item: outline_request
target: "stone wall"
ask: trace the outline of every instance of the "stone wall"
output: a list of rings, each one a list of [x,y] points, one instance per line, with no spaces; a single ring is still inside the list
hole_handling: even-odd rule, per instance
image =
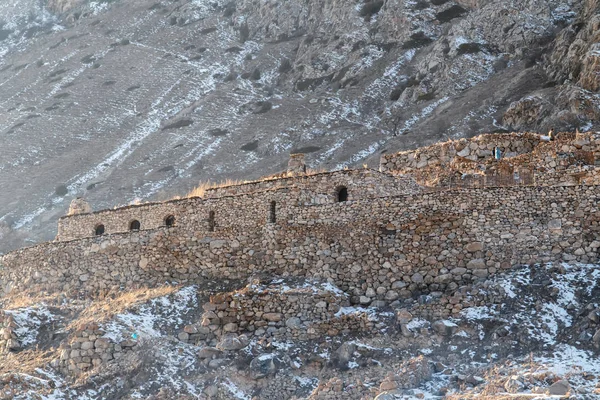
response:
[[[383,155],[381,159],[380,169],[384,172],[395,173],[399,172],[406,173],[406,171],[421,169],[431,166],[450,164],[457,156],[473,161],[482,161],[494,158],[494,149],[498,147],[501,151],[504,157],[509,158],[524,154],[530,154],[542,141],[541,136],[534,133],[510,134],[494,134],[482,135],[467,139],[460,139],[436,144],[418,149]]]
[[[127,352],[131,351],[138,343],[133,340],[125,340],[119,343],[114,343],[110,339],[103,337],[104,333],[97,324],[92,323],[78,329],[73,333],[68,341],[61,343],[61,349],[59,358],[52,361],[52,366],[59,369],[65,374],[76,375],[90,370],[98,366],[111,360],[120,358]]]
[[[17,336],[15,332],[17,326],[12,315],[8,313],[1,311],[0,314],[0,353],[17,350],[21,347]]]
[[[105,234],[130,231],[132,221],[139,221],[141,230],[154,229],[165,226],[168,217],[173,215],[176,226],[185,226],[187,230],[211,231],[211,223],[209,219],[210,212],[215,212],[214,231],[220,231],[244,225],[253,229],[269,222],[271,201],[284,202],[291,205],[307,205],[333,203],[337,202],[337,192],[342,186],[347,188],[349,200],[354,200],[402,194],[419,193],[419,186],[409,177],[393,177],[370,169],[342,171],[261,181],[238,185],[208,189],[203,198],[192,198],[176,200],[160,203],[149,203],[91,213],[65,216],[59,220],[57,240],[64,241],[94,236],[96,228],[102,224]],[[251,195],[255,198],[246,201],[238,201],[240,195]]]
[[[231,293],[223,293],[211,297],[210,302],[203,306],[205,312],[202,317],[201,326],[209,328],[217,337],[230,333],[247,333],[259,337],[268,336],[283,337],[296,340],[306,340],[315,338],[325,334],[336,335],[340,332],[363,331],[373,328],[373,323],[369,324],[369,319],[365,312],[354,309],[348,313],[350,303],[347,295],[329,283],[295,278],[277,280],[267,285],[257,283],[249,285],[242,290]]]
[[[28,289],[96,292],[127,287],[151,286],[168,282],[196,282],[206,278],[247,278],[255,275],[319,277],[330,281],[349,294],[351,303],[368,304],[375,300],[390,301],[418,293],[449,290],[517,264],[558,260],[589,262],[597,262],[600,230],[600,186],[568,186],[564,187],[531,187],[460,189],[416,195],[396,196],[308,206],[298,206],[287,201],[287,189],[220,199],[228,205],[218,209],[220,219],[214,232],[200,229],[190,221],[204,220],[208,210],[189,200],[188,208],[175,227],[87,238],[66,242],[47,243],[7,254],[0,261],[0,282],[4,291]],[[272,198],[278,202],[276,223],[266,223],[267,207]],[[250,215],[246,210],[253,208],[259,211]]]
[[[473,187],[535,185],[571,185],[597,181],[599,176],[595,161],[600,159],[600,135],[591,132],[583,134],[557,133],[555,140],[549,141],[547,137],[534,134],[483,135],[470,139],[463,139],[442,143],[412,151],[383,156],[381,160],[381,171],[393,174],[409,174],[420,184],[431,189],[458,187]],[[493,153],[495,148],[499,148],[501,157],[497,160]]]

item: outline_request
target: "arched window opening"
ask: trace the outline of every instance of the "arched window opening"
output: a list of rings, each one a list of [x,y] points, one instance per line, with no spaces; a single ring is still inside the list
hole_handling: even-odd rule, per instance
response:
[[[269,220],[270,223],[275,223],[276,221],[276,201],[271,201],[270,205]]]
[[[165,225],[168,227],[173,227],[175,224],[175,216],[171,215],[170,215],[165,218]]]
[[[214,232],[215,228],[215,213],[214,211],[210,211],[209,213],[208,224],[208,228],[210,232]]]
[[[140,230],[141,226],[140,222],[138,220],[134,220],[130,222],[130,226],[129,227],[130,231],[136,231]]]
[[[95,235],[98,236],[103,235],[105,232],[105,228],[103,224],[100,224],[95,227]]]
[[[342,187],[338,189],[337,194],[337,201],[340,202],[344,202],[348,201],[348,191],[346,187]]]

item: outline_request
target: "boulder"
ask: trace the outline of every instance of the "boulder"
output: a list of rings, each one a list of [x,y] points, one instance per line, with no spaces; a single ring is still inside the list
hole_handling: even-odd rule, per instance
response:
[[[553,384],[548,388],[547,392],[549,395],[558,396],[563,396],[570,392],[570,385],[568,381],[564,380],[559,380]]]
[[[286,326],[289,328],[294,329],[298,329],[301,327],[302,323],[299,317],[292,317],[286,320]]]
[[[433,323],[432,326],[435,332],[443,336],[451,336],[457,331],[458,327],[458,325],[448,320],[441,320]]]
[[[250,364],[250,373],[253,379],[260,379],[275,373],[277,369],[276,363],[274,361],[276,354],[262,354],[252,360]]]
[[[280,322],[282,319],[282,314],[280,313],[267,313],[263,314],[263,319],[270,322]]]
[[[524,385],[521,381],[518,376],[512,376],[505,382],[504,386],[505,390],[509,393],[516,393],[523,390],[524,389]]]
[[[486,268],[485,260],[483,259],[473,259],[467,263],[467,268],[470,269],[482,269]]]
[[[222,336],[221,340],[219,342],[216,346],[217,349],[224,351],[233,351],[243,349],[250,343],[244,334],[239,336],[233,333],[229,333]]]
[[[354,353],[356,350],[356,345],[351,342],[344,342],[332,355],[332,361],[336,367],[342,370],[347,370],[349,367],[349,363],[352,358]]]
[[[222,353],[219,349],[212,347],[202,347],[198,352],[198,357],[202,359],[211,359],[215,357],[220,355]]]
[[[466,246],[466,250],[471,253],[472,253],[483,250],[483,244],[480,242],[471,242],[473,243],[470,243]]]
[[[593,343],[597,346],[600,346],[600,329],[596,331],[592,338]]]

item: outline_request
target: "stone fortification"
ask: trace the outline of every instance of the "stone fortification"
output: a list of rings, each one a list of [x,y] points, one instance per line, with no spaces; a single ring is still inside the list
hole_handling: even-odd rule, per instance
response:
[[[110,289],[161,284],[165,282],[193,282],[207,278],[246,278],[259,274],[319,277],[330,280],[350,295],[351,303],[368,304],[375,300],[391,301],[421,292],[453,290],[459,286],[516,264],[557,260],[590,262],[597,261],[600,190],[597,186],[463,189],[424,194],[374,198],[321,205],[299,206],[285,201],[286,188],[261,194],[228,197],[220,212],[221,219],[213,233],[182,222],[174,227],[94,237],[67,242],[48,243],[11,253],[3,257],[0,278],[5,291],[34,287],[49,290],[78,291],[83,289],[91,293]],[[254,218],[247,210],[257,210],[257,204],[267,205],[274,197],[280,205],[275,223],[268,223],[260,210]],[[190,202],[189,219],[204,219],[206,212]]]
[[[517,264],[560,260],[590,262],[598,261],[600,211],[596,204],[600,194],[595,167],[597,138],[592,134],[562,135],[551,141],[527,134],[473,139],[464,143],[501,145],[514,157],[503,160],[490,160],[487,152],[481,158],[495,165],[482,164],[488,172],[504,162],[525,167],[543,159],[544,168],[586,170],[590,175],[574,181],[565,178],[552,185],[511,185],[507,187],[454,187],[447,191],[435,186],[423,189],[414,183],[424,178],[410,166],[389,166],[408,155],[388,156],[380,172],[366,169],[294,176],[208,190],[206,196],[68,216],[61,219],[57,241],[13,252],[0,259],[0,284],[4,292],[30,288],[95,293],[127,287],[153,286],[167,282],[197,282],[205,278],[217,279],[226,278],[245,279],[256,275],[318,277],[332,282],[349,295],[351,304],[370,304],[374,301],[390,301],[424,292],[449,291]],[[458,163],[476,162],[461,156],[441,157],[450,152],[445,144],[422,151],[437,155],[442,169],[450,170]],[[413,175],[393,175],[412,168]]]
[[[244,227],[252,230],[265,224],[271,217],[271,202],[276,200],[275,210],[283,205],[300,206],[319,204],[337,203],[339,188],[347,188],[348,200],[357,200],[402,194],[418,193],[421,189],[410,176],[398,178],[369,169],[322,173],[306,176],[296,176],[278,179],[273,179],[208,189],[203,197],[129,206],[113,210],[65,216],[59,220],[57,240],[62,241],[94,236],[97,227],[103,226],[103,234],[130,232],[132,221],[139,221],[141,230],[155,229],[166,226],[168,218],[172,216],[173,225],[206,232],[212,230],[221,231],[228,226]],[[233,196],[248,195],[257,196],[255,201],[250,200],[239,205]],[[273,193],[273,197],[269,199],[269,193]]]
[[[381,163],[381,171],[395,175],[410,175],[420,184],[431,189],[458,187],[510,186],[523,185],[561,185],[598,184],[599,169],[595,160],[600,160],[600,135],[588,131],[588,133],[558,133],[552,138],[531,133],[513,134],[482,135],[469,139],[460,139],[437,144],[429,147],[382,156]]]

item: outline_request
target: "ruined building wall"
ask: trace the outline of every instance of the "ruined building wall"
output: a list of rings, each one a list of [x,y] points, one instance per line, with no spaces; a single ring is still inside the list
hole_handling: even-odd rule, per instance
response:
[[[208,232],[210,223],[209,216],[211,211],[215,213],[215,223],[219,224],[225,218],[239,221],[236,225],[241,228],[253,229],[263,224],[269,218],[271,201],[283,202],[290,205],[305,205],[335,203],[337,199],[337,193],[340,187],[346,187],[348,192],[348,200],[354,200],[419,192],[420,188],[411,177],[394,177],[372,170],[352,170],[273,180],[268,180],[207,190],[204,198],[191,198],[158,203],[150,203],[91,213],[65,216],[59,220],[57,240],[64,241],[95,236],[95,229],[102,224],[106,234],[129,232],[132,221],[139,221],[141,230],[155,229],[166,225],[166,219],[170,216],[174,217],[175,225]],[[231,197],[240,195],[248,195],[257,196],[255,201],[248,201],[254,204],[247,209],[239,208],[233,203]],[[277,193],[273,198],[269,198],[269,193]]]
[[[407,174],[413,176],[418,183],[433,189],[457,187],[481,187],[531,185],[560,185],[595,184],[598,180],[598,169],[596,160],[600,160],[600,135],[591,132],[577,134],[559,133],[553,141],[536,134],[517,134],[483,135],[468,139],[462,139],[438,144],[428,147],[383,156],[381,160],[381,171],[396,175]],[[496,159],[494,151],[497,147],[500,151],[500,159]]]
[[[597,206],[600,195],[600,186],[570,186],[566,187],[533,187],[462,189],[416,195],[396,196],[299,207],[286,199],[287,189],[221,199],[218,222],[214,232],[186,223],[184,218],[174,227],[43,244],[11,253],[0,259],[0,283],[5,291],[32,287],[50,290],[98,292],[102,290],[160,284],[167,282],[194,282],[204,278],[246,278],[259,274],[318,277],[329,279],[351,295],[351,302],[367,304],[376,299],[390,301],[419,292],[450,289],[519,263],[542,262],[557,260],[592,262],[598,261],[600,212]],[[207,210],[190,201],[186,217],[190,222],[205,219]],[[269,223],[265,216],[269,202],[274,198],[278,200],[276,223]]]

